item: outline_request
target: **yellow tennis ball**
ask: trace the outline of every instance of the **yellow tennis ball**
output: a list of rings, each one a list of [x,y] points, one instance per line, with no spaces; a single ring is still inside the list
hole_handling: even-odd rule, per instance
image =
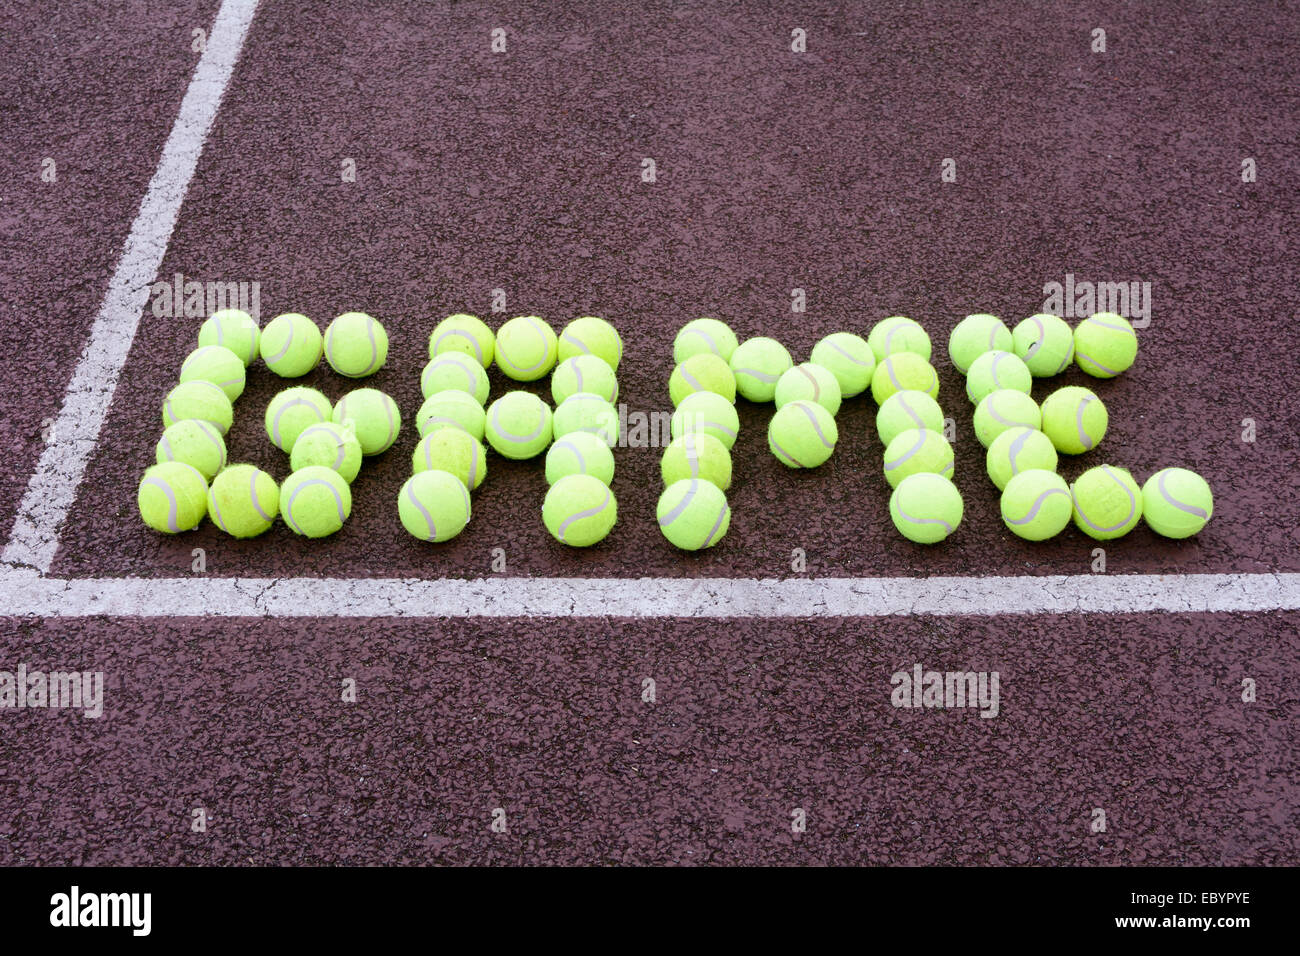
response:
[[[700,432],[688,432],[670,443],[665,450],[661,464],[661,474],[665,486],[687,479],[702,479],[710,482],[725,492],[730,488],[732,480],[732,463],[729,451],[719,440],[710,435]]]
[[[1022,427],[1037,429],[1041,426],[1041,410],[1030,395],[1013,389],[999,389],[985,396],[978,404],[973,417],[974,428],[977,438],[986,449],[998,435],[1011,428]]]
[[[811,362],[829,370],[835,377],[840,387],[842,398],[853,398],[869,388],[877,362],[874,353],[864,338],[850,332],[837,332],[824,337],[813,348],[810,357]]]
[[[603,439],[609,447],[615,447],[620,435],[620,420],[617,410],[602,397],[591,393],[582,392],[572,395],[556,408],[553,417],[553,434],[556,439],[577,431],[590,432]]]
[[[250,538],[260,535],[270,528],[279,512],[279,489],[272,476],[250,464],[238,464],[224,469],[212,483],[208,493],[208,511],[214,523],[223,531],[237,538]]]
[[[412,473],[430,470],[444,471],[456,476],[471,490],[476,489],[486,477],[487,465],[485,450],[482,443],[460,429],[448,428],[438,430],[421,439],[415,449],[412,459]]]
[[[472,508],[469,493],[464,483],[448,472],[437,470],[427,470],[415,474],[405,482],[398,496],[399,517],[404,528],[415,537],[424,541],[439,543],[452,539],[462,532],[472,516]]]
[[[543,502],[543,522],[559,543],[574,547],[586,547],[596,544],[607,536],[617,521],[617,502],[610,488],[593,475],[571,474],[561,478],[550,487]]]
[[[496,364],[507,377],[519,381],[535,381],[550,373],[556,364],[558,352],[557,337],[549,325],[538,316],[521,316],[508,320],[497,332],[495,358]]]
[[[948,349],[950,358],[956,368],[965,375],[971,365],[978,356],[990,351],[1013,351],[1014,343],[1012,333],[998,317],[983,313],[969,315],[959,322],[950,335]]]
[[[1108,424],[1108,413],[1100,399],[1088,389],[1076,386],[1068,386],[1053,392],[1041,404],[1042,429],[1058,451],[1068,454],[1081,454],[1096,447],[1104,437]]]
[[[489,327],[478,317],[470,314],[459,313],[450,315],[437,324],[429,337],[429,355],[430,361],[440,355],[456,352],[470,356],[484,369],[490,367],[495,355],[495,336]]]
[[[286,523],[295,533],[311,538],[325,537],[340,530],[350,514],[352,505],[351,493],[347,482],[333,469],[321,466],[312,466],[292,473],[280,487],[279,510]]]
[[[568,475],[581,474],[590,475],[608,485],[612,482],[615,471],[615,463],[612,451],[603,439],[592,433],[577,431],[568,434],[554,441],[547,452],[545,463],[545,475],[549,486]]]
[[[753,337],[740,344],[731,355],[729,365],[735,377],[736,391],[747,400],[755,402],[768,402],[773,400],[777,383],[782,375],[793,366],[793,362],[788,351],[780,342],[768,337]]]
[[[897,530],[907,539],[916,543],[933,544],[942,541],[951,535],[960,524],[964,510],[963,500],[955,485],[944,476],[930,472],[922,472],[905,477],[892,492],[890,500],[890,516]]]
[[[1025,427],[1017,427],[1005,431],[998,435],[989,446],[986,456],[986,469],[991,480],[999,490],[1003,490],[1014,476],[1025,470],[1040,470],[1055,471],[1058,464],[1057,452],[1051,441],[1043,432]]]
[[[706,353],[715,355],[729,362],[738,345],[738,340],[735,334],[726,324],[715,318],[703,317],[689,321],[680,329],[675,338],[673,348],[674,363],[678,365],[697,354]]]
[[[793,401],[808,400],[820,405],[833,416],[837,414],[841,406],[842,396],[838,380],[829,370],[810,362],[794,366],[782,375],[778,381],[774,396],[775,405],[779,409]]]
[[[617,371],[621,360],[623,345],[621,338],[614,326],[602,318],[594,316],[583,316],[573,320],[565,326],[558,338],[557,349],[557,359],[562,362],[568,359],[584,355],[589,355],[602,359],[613,371]]]
[[[905,478],[913,474],[926,473],[935,473],[951,479],[954,473],[954,454],[951,445],[940,433],[927,429],[908,429],[896,436],[887,447],[883,457],[884,474],[890,486],[895,488]]]
[[[306,316],[296,313],[285,313],[272,319],[262,331],[260,341],[260,353],[264,362],[273,373],[284,378],[296,378],[307,374],[317,367],[323,354],[323,337],[318,325]]]
[[[355,480],[362,463],[362,448],[351,426],[330,422],[309,425],[297,438],[290,454],[290,467],[294,472],[312,466],[324,466],[336,471],[349,484]]]
[[[260,332],[257,322],[250,314],[240,309],[235,308],[216,311],[199,327],[198,346],[224,346],[234,352],[247,367],[258,354]]]
[[[876,425],[879,439],[886,447],[901,433],[910,429],[926,429],[943,434],[945,421],[941,407],[928,393],[914,390],[896,391],[881,404],[876,417]]]
[[[486,403],[490,388],[487,373],[474,357],[459,351],[446,351],[432,358],[421,373],[421,394],[426,398],[438,392],[453,389],[459,389],[474,397],[481,407]]]
[[[674,406],[679,405],[686,396],[698,392],[712,392],[734,402],[736,394],[737,380],[727,362],[712,353],[701,353],[690,357],[674,368],[669,381],[669,393]]]
[[[264,423],[267,434],[273,444],[287,453],[292,452],[294,443],[302,432],[310,426],[331,420],[332,407],[327,397],[317,390],[305,387],[293,387],[280,392],[269,403],[264,416]]]
[[[594,393],[612,403],[617,402],[619,392],[617,379],[613,369],[603,358],[593,354],[582,354],[563,359],[552,374],[551,389],[553,401],[557,406],[572,395],[581,392]]]
[[[838,439],[838,429],[834,419],[822,406],[810,401],[793,401],[776,411],[769,425],[768,440],[770,449],[780,462],[792,468],[817,468],[831,457]]]
[[[165,430],[155,449],[155,456],[158,464],[174,461],[187,464],[197,469],[208,482],[227,464],[227,449],[221,434],[211,422],[194,419],[186,419],[178,422]]]
[[[1001,515],[1008,529],[1021,538],[1032,541],[1041,541],[1056,536],[1069,524],[1073,511],[1071,493],[1064,479],[1051,470],[1031,469],[1023,471],[1011,478],[1002,492],[1000,503]]]
[[[669,542],[683,550],[700,550],[716,545],[728,532],[731,514],[725,493],[710,482],[700,479],[684,479],[669,485],[660,496],[657,507],[657,520],[661,531]]]
[[[442,427],[457,427],[467,432],[479,441],[485,440],[486,414],[481,404],[469,393],[454,389],[434,393],[427,398],[417,412],[416,421],[419,436],[424,437]]]
[[[517,460],[532,458],[546,450],[553,438],[553,415],[550,408],[537,396],[525,391],[511,391],[500,397],[487,409],[485,434],[488,444],[505,458]]]
[[[1213,496],[1209,485],[1204,478],[1192,471],[1180,468],[1165,468],[1152,475],[1142,487],[1143,517],[1150,528],[1166,538],[1183,539],[1199,533],[1213,515]]]
[[[1002,351],[990,351],[978,356],[971,365],[967,374],[966,392],[971,402],[976,405],[994,391],[1005,389],[1019,391],[1027,395],[1032,391],[1032,375],[1023,361],[1012,352]]]
[[[330,419],[336,424],[343,425],[350,423],[364,456],[380,455],[394,444],[400,432],[401,422],[400,411],[392,398],[381,391],[371,388],[360,388],[346,394],[335,405]]]
[[[1110,378],[1118,375],[1132,366],[1136,358],[1138,345],[1135,331],[1127,319],[1116,313],[1103,312],[1097,313],[1082,321],[1074,330],[1075,362],[1088,375],[1100,378]]]
[[[244,362],[234,352],[222,346],[202,346],[189,354],[182,363],[179,381],[183,383],[193,381],[208,381],[220,387],[232,403],[239,398],[245,389],[246,373]]]
[[[182,462],[167,462],[150,467],[145,471],[138,489],[137,503],[142,518],[146,525],[157,531],[174,534],[196,528],[207,513],[207,498],[208,486],[201,473],[193,467]]]
[[[1052,377],[1061,373],[1068,367],[1074,355],[1074,332],[1062,318],[1048,313],[1040,313],[1028,317],[1017,324],[1012,333],[1014,353],[1023,360],[1035,378]]]
[[[180,421],[188,419],[196,419],[209,422],[224,436],[230,429],[233,419],[233,407],[224,390],[217,384],[204,380],[194,380],[179,384],[169,392],[164,401],[162,411],[164,428],[168,428]]]
[[[896,392],[907,390],[923,392],[937,400],[939,385],[936,371],[928,362],[915,353],[907,351],[892,353],[879,362],[873,374],[872,383],[872,395],[877,404],[881,405]]]
[[[324,354],[328,363],[336,372],[347,377],[358,378],[369,376],[383,367],[386,361],[389,346],[388,337],[384,328],[377,320],[367,314],[359,312],[347,312],[336,317],[326,329],[323,340]]]
[[[1074,523],[1086,534],[1098,540],[1108,540],[1120,537],[1129,532],[1138,522],[1142,515],[1143,498],[1141,490],[1127,470],[1107,465],[1100,465],[1086,471],[1076,479],[1071,487]]]
[[[740,426],[738,412],[734,405],[722,396],[709,392],[696,392],[684,398],[670,418],[671,436],[678,438],[687,433],[696,432],[710,435],[718,440],[730,451],[737,439]]]
[[[931,358],[932,346],[929,336],[921,325],[914,320],[904,316],[892,316],[878,321],[868,335],[867,341],[877,361],[883,361],[887,356],[903,352],[912,352],[928,362]]]

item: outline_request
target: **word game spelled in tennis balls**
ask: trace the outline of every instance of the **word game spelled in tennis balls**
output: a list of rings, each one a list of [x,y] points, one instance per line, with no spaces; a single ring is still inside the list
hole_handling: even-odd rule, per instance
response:
[[[345,394],[334,406],[331,419],[336,424],[351,427],[360,445],[363,456],[380,455],[394,444],[400,432],[401,422],[400,412],[394,400],[384,392],[371,388],[361,388]]]
[[[864,338],[850,332],[835,332],[821,339],[814,347],[810,355],[811,362],[828,370],[834,375],[840,387],[842,399],[855,397],[868,389],[877,363],[874,353]]]
[[[714,546],[726,535],[730,521],[730,509],[724,492],[711,482],[699,479],[684,479],[669,485],[660,496],[657,507],[657,520],[661,531],[669,542],[680,549],[694,551]]]
[[[966,316],[953,330],[950,336],[948,348],[951,361],[961,373],[966,374],[977,357],[989,351],[1014,351],[1014,342],[1012,333],[998,316],[980,313]]]
[[[267,406],[264,423],[267,434],[274,446],[290,454],[297,439],[309,426],[330,421],[333,409],[328,398],[317,390],[305,387],[292,387],[278,393]]]
[[[1035,378],[1052,377],[1061,373],[1068,367],[1074,356],[1074,332],[1062,318],[1048,313],[1040,313],[1028,317],[1016,325],[1012,332],[1013,346],[1012,351],[1023,360]]]
[[[912,390],[905,390],[894,393],[881,404],[876,417],[876,427],[880,440],[886,447],[901,433],[910,429],[925,429],[943,434],[945,421],[941,407],[928,393]]]
[[[569,397],[580,392],[594,393],[612,403],[617,401],[619,389],[615,371],[605,360],[595,355],[584,354],[563,359],[553,373],[551,383],[552,399],[557,406]]]
[[[413,536],[423,541],[439,543],[452,539],[461,533],[472,516],[470,496],[465,484],[448,472],[437,470],[426,470],[413,475],[405,482],[398,495],[399,518],[404,528]]]
[[[1109,378],[1117,376],[1132,366],[1136,358],[1138,347],[1135,331],[1129,321],[1117,313],[1103,312],[1094,314],[1080,323],[1074,330],[1075,361],[1081,370],[1094,377]]]
[[[568,398],[555,410],[553,418],[553,434],[557,438],[579,431],[596,434],[611,448],[617,444],[620,434],[620,422],[618,413],[612,405],[600,396],[589,393],[577,393]]]
[[[479,441],[485,440],[486,414],[481,404],[471,394],[457,389],[433,393],[425,400],[417,412],[416,421],[419,436],[424,437],[440,428],[455,427],[464,430]]]
[[[294,444],[290,456],[290,468],[295,471],[314,466],[328,467],[335,471],[350,485],[359,473],[363,455],[360,443],[351,427],[331,422],[310,425],[301,432]]]
[[[687,322],[679,331],[674,339],[673,354],[675,364],[680,364],[695,355],[704,353],[713,354],[729,362],[739,343],[736,335],[726,324],[716,318],[702,317]]]
[[[1141,490],[1127,470],[1107,465],[1100,465],[1086,471],[1077,478],[1071,487],[1074,522],[1084,533],[1098,540],[1109,540],[1123,536],[1136,526],[1142,515],[1143,498]]]
[[[412,473],[430,470],[444,471],[456,476],[471,491],[477,488],[486,477],[487,467],[486,454],[483,445],[466,432],[459,429],[440,429],[421,439],[415,448],[412,458]]]
[[[1001,492],[1015,475],[1028,470],[1038,470],[1055,471],[1058,464],[1057,450],[1049,438],[1041,431],[1023,427],[1009,429],[999,434],[989,446],[986,456],[986,470],[993,483]]]
[[[312,466],[292,473],[280,487],[279,510],[286,523],[295,533],[310,538],[324,537],[339,531],[350,515],[352,504],[351,492],[347,483],[335,470],[321,466]]]
[[[473,357],[458,351],[449,351],[432,358],[421,373],[421,391],[425,398],[442,391],[456,389],[461,390],[472,396],[481,407],[485,404],[489,395],[489,380],[486,372]]]
[[[928,429],[910,429],[902,432],[891,441],[884,454],[883,461],[884,474],[890,486],[895,487],[908,476],[921,473],[935,473],[951,479],[954,472],[954,453],[950,444],[942,434]]]
[[[250,314],[238,308],[220,310],[214,313],[201,325],[198,335],[198,346],[224,346],[237,355],[247,368],[258,354],[260,333],[257,323]]]
[[[985,396],[976,407],[973,419],[974,428],[977,438],[986,449],[998,435],[1011,428],[1022,427],[1037,429],[1041,426],[1041,410],[1030,395],[1013,389],[999,389]]]
[[[621,338],[612,324],[602,318],[594,316],[580,316],[566,325],[559,336],[557,358],[561,361],[583,355],[589,355],[602,359],[613,371],[617,371],[622,357],[623,345]]]
[[[359,312],[346,312],[336,317],[326,329],[323,340],[324,354],[329,365],[338,373],[347,377],[358,378],[369,376],[383,367],[386,361],[389,345],[387,333],[379,322],[367,314]]]
[[[928,362],[931,358],[932,346],[929,336],[921,325],[914,320],[905,316],[891,316],[877,322],[868,335],[867,340],[878,363],[888,356],[902,352],[912,352]]]
[[[1158,534],[1171,539],[1183,539],[1199,533],[1213,516],[1213,497],[1209,484],[1198,473],[1182,468],[1165,468],[1152,475],[1142,487],[1143,516],[1149,527]]]
[[[730,451],[737,439],[740,426],[738,413],[734,405],[721,396],[707,392],[699,392],[685,397],[671,417],[670,427],[673,438],[678,438],[687,433],[696,432],[710,435],[718,440]]]
[[[1011,478],[1002,492],[1000,503],[1001,514],[1007,528],[1021,538],[1032,541],[1042,541],[1059,534],[1070,522],[1073,512],[1073,505],[1070,490],[1064,479],[1051,470],[1031,469],[1023,471]]]
[[[1030,395],[1032,388],[1032,375],[1023,361],[1012,352],[1004,351],[984,352],[973,361],[967,374],[966,392],[971,402],[976,405],[994,391],[1010,389]]]
[[[661,463],[661,474],[665,486],[687,479],[702,479],[715,485],[724,492],[730,488],[732,480],[732,461],[728,449],[713,436],[700,432],[688,432],[670,443],[665,450]]]
[[[781,376],[794,365],[787,349],[775,339],[760,336],[749,339],[737,346],[729,360],[730,367],[735,377],[736,391],[747,400],[754,402],[769,402],[773,400],[776,386]]]
[[[172,461],[185,463],[197,469],[208,482],[227,464],[227,449],[221,434],[211,422],[194,419],[187,419],[178,422],[165,430],[155,449],[156,463],[161,464]]]
[[[588,547],[604,539],[611,531],[617,521],[617,505],[615,497],[607,485],[591,475],[573,474],[562,477],[549,488],[543,503],[543,521],[548,530],[559,543],[574,547]]]
[[[153,530],[173,534],[194,529],[200,524],[207,513],[207,483],[197,469],[182,462],[168,462],[152,466],[145,471],[139,486],[137,498],[138,507],[144,523]]]
[[[244,363],[234,352],[222,346],[201,346],[188,355],[182,364],[179,379],[181,383],[193,381],[207,381],[219,386],[232,403],[237,400],[244,391],[246,379],[246,371]]]
[[[279,512],[279,489],[272,476],[250,464],[237,464],[223,470],[212,483],[208,493],[208,512],[219,529],[236,538],[250,538],[258,536],[270,528]]]
[[[296,378],[305,375],[317,367],[323,354],[323,336],[317,325],[307,316],[296,313],[286,313],[273,318],[262,331],[260,339],[260,353],[264,362],[273,373],[284,378]]]
[[[553,438],[553,415],[551,409],[537,396],[525,391],[511,391],[500,397],[487,409],[485,436],[489,445],[506,459],[521,460],[532,458],[546,450]]]
[[[793,401],[802,400],[812,401],[826,409],[833,416],[837,414],[842,404],[842,395],[837,378],[827,369],[812,363],[802,363],[785,372],[778,381],[774,396],[775,405],[779,409]]]
[[[612,481],[615,471],[615,463],[612,451],[602,438],[588,432],[572,432],[554,441],[547,452],[545,464],[545,475],[549,486],[566,476],[579,474],[593,476],[608,486]]]
[[[959,526],[963,516],[964,506],[960,493],[949,479],[930,471],[911,475],[903,479],[894,490],[890,499],[890,516],[896,528],[903,537],[913,542],[923,544],[935,544],[949,537]]]
[[[769,447],[779,461],[791,468],[817,468],[830,458],[838,439],[838,429],[834,419],[822,406],[810,401],[793,401],[776,411],[770,423],[768,433]]]
[[[495,355],[495,336],[489,327],[480,318],[471,314],[459,313],[448,316],[437,324],[430,335],[428,352],[430,361],[443,354],[458,353],[468,355],[484,369],[490,367]]]
[[[737,382],[734,374],[726,361],[710,353],[700,353],[689,358],[677,366],[671,374],[669,382],[669,393],[674,406],[679,405],[686,396],[698,392],[710,392],[720,395],[730,401],[735,402]]]
[[[877,365],[872,378],[872,395],[877,404],[881,405],[897,391],[920,391],[937,400],[939,384],[936,370],[925,359],[913,352],[897,352],[887,356]]]
[[[545,321],[536,316],[518,316],[507,321],[497,332],[495,359],[497,365],[506,376],[514,380],[525,382],[538,380],[551,372],[557,362],[558,352],[558,343],[556,334]]]
[[[1108,413],[1100,399],[1090,390],[1077,386],[1066,386],[1050,394],[1041,404],[1042,429],[1058,451],[1068,454],[1081,454],[1095,448],[1104,437],[1108,424]]]
[[[223,436],[228,433],[233,421],[233,407],[224,390],[216,384],[205,380],[195,380],[179,384],[168,393],[164,400],[162,411],[164,428],[168,428],[180,421],[191,419],[197,419],[211,423]]]

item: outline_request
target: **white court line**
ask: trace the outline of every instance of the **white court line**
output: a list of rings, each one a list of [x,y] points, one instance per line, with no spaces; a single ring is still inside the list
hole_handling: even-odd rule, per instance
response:
[[[99,435],[148,297],[150,284],[155,280],[204,143],[237,60],[257,6],[257,0],[224,0],[143,200],[59,412],[24,496],[2,561],[47,573],[57,551],[60,533]]]
[[[172,578],[160,579],[122,578],[53,579],[28,570],[0,569],[0,616],[78,617],[104,615],[126,617],[391,617],[424,618],[525,617],[738,618],[992,615],[1168,612],[1172,613],[1251,612],[1300,609],[1300,574],[1081,575],[1061,576],[789,579],[591,579],[507,577],[483,579]]]

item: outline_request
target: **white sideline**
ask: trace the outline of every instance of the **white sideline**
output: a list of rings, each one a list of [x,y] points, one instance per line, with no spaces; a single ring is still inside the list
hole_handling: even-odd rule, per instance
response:
[[[678,618],[877,617],[895,615],[995,615],[1163,612],[1179,613],[1252,612],[1300,609],[1300,574],[1082,575],[1061,576],[793,579],[666,578],[600,579],[499,577],[486,579],[170,578],[49,579],[28,569],[0,569],[0,616],[82,617],[103,615],[126,617],[391,617],[424,618],[523,617],[536,618],[587,617]]]
[[[18,511],[11,537],[2,555],[5,562],[48,572],[59,545],[59,536],[103,424],[147,300],[150,284],[155,280],[204,143],[233,70],[257,6],[257,0],[223,0],[163,151],[160,162],[149,184],[58,415]]]

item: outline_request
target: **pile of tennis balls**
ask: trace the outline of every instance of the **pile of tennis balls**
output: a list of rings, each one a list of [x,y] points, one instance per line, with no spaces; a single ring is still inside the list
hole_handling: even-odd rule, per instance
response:
[[[323,335],[311,318],[292,312],[275,317],[262,330],[250,314],[235,308],[213,313],[200,328],[197,348],[183,362],[178,383],[165,397],[162,412],[165,431],[156,448],[156,465],[146,470],[137,493],[140,513],[147,526],[167,534],[193,530],[209,515],[219,529],[237,538],[252,538],[270,529],[278,515],[296,533],[316,539],[338,531],[351,513],[350,483],[358,473],[363,457],[382,453],[393,444],[400,429],[400,415],[391,397],[367,387],[349,392],[334,403],[316,389],[295,386],[276,394],[265,411],[264,422],[269,441],[289,456],[290,475],[281,483],[252,464],[228,464],[224,437],[233,423],[233,403],[243,393],[248,368],[259,355],[270,371],[284,378],[298,378],[315,369],[323,356],[335,372],[352,379],[369,376],[384,366],[389,343],[381,323],[361,312],[346,312],[333,319]]]

